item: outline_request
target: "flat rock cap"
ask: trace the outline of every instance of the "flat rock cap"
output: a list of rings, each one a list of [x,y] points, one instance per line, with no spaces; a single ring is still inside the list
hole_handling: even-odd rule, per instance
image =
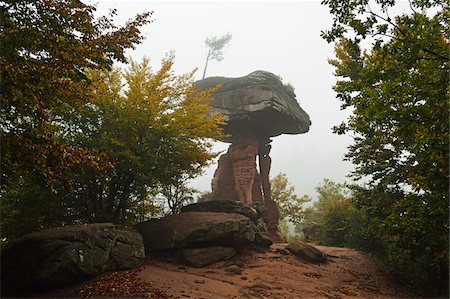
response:
[[[202,89],[207,89],[220,85],[220,88],[213,93],[213,98],[211,102],[212,112],[220,112],[223,116],[226,122],[225,133],[229,134],[233,137],[238,135],[253,134],[263,137],[273,137],[282,134],[299,134],[308,132],[311,122],[308,114],[300,107],[292,88],[283,84],[277,76],[269,72],[263,71],[256,71],[246,76],[237,78],[215,77],[211,77],[195,82],[196,87]]]

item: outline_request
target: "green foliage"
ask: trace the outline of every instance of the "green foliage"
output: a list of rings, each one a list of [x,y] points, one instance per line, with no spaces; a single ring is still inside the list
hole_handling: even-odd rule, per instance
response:
[[[211,200],[213,200],[212,192],[210,191],[204,191],[206,192],[202,192],[196,196],[198,197],[195,198],[195,202],[203,202]]]
[[[163,60],[161,69],[154,72],[150,67],[149,61],[145,59],[139,64],[132,61],[129,70],[125,72],[117,70],[108,73],[90,72],[96,95],[92,100],[94,117],[86,118],[86,127],[96,124],[92,134],[75,135],[74,140],[93,150],[103,150],[109,153],[109,162],[115,166],[102,172],[92,170],[89,175],[83,174],[78,182],[76,193],[89,209],[86,214],[97,221],[101,219],[116,222],[126,222],[129,217],[127,212],[134,199],[138,202],[147,198],[148,190],[158,190],[168,198],[169,203],[173,203],[173,188],[179,191],[180,182],[199,174],[204,166],[214,156],[209,152],[212,138],[220,138],[222,130],[218,127],[222,120],[218,114],[209,114],[209,102],[212,91],[200,91],[195,89],[193,83],[193,73],[177,76],[171,71],[174,57],[170,56]],[[178,203],[170,208],[177,209]]]
[[[282,236],[285,241],[288,241],[289,237],[290,237],[289,226],[287,221],[285,220],[279,221],[278,228]]]
[[[303,205],[311,199],[306,195],[302,197],[298,197],[295,193],[295,188],[288,181],[286,174],[280,173],[274,177],[270,180],[271,186],[272,199],[276,202],[280,213],[280,222],[288,221],[295,225],[299,224],[302,220],[304,216],[304,209]]]
[[[209,60],[215,60],[219,62],[223,60],[223,49],[228,45],[232,38],[232,34],[228,33],[224,35],[219,37],[217,36],[213,36],[205,39],[205,44],[207,48],[206,60],[202,78],[203,80],[205,77],[207,68]]]
[[[0,85],[1,95],[0,99],[1,163],[1,189],[5,190],[21,183],[23,179],[33,177],[37,184],[54,186],[61,182],[67,183],[69,170],[76,165],[90,165],[94,167],[109,167],[101,164],[104,156],[100,153],[89,151],[82,147],[70,145],[61,139],[61,123],[67,116],[78,113],[78,108],[90,100],[92,89],[86,74],[86,69],[107,69],[112,66],[113,60],[126,61],[124,51],[143,40],[138,28],[149,22],[150,13],[142,13],[122,27],[114,27],[112,19],[116,12],[96,20],[93,16],[96,7],[78,1],[66,0],[18,0],[16,1],[0,1],[0,25],[1,39],[0,56],[1,80]]]
[[[186,205],[194,202],[194,194],[199,192],[195,188],[191,188],[187,186],[186,178],[181,178],[176,184],[164,185],[160,187],[159,192],[160,199],[162,202],[162,206],[165,207],[164,212],[165,215],[172,215],[177,214],[181,212],[181,208]]]
[[[328,5],[335,18],[334,27],[323,36],[330,41],[341,38],[336,47],[336,59],[329,62],[336,67],[336,75],[342,78],[334,87],[343,108],[353,108],[353,114],[347,121],[334,129],[339,134],[354,133],[355,143],[349,147],[347,158],[357,166],[353,178],[369,180],[365,186],[355,188],[354,199],[356,207],[368,218],[368,223],[362,233],[376,241],[372,244],[382,251],[383,256],[394,269],[407,275],[415,286],[429,295],[448,294],[448,267],[449,147],[449,110],[448,5],[447,1],[411,1],[412,14],[389,18],[388,10],[396,1],[375,1],[382,5],[382,13],[374,13],[365,1],[323,1]],[[374,37],[373,47],[367,51],[361,50],[360,41],[367,37]],[[415,10],[433,7],[433,14]],[[350,29],[354,30],[352,35],[346,33]]]
[[[343,184],[336,183],[328,179],[324,179],[323,183],[315,188],[319,194],[318,200],[314,203],[313,207],[307,209],[303,226],[309,224],[313,224],[318,227],[310,232],[307,237],[321,244],[331,246],[349,246],[354,247],[356,240],[355,235],[357,235],[360,227],[360,215],[353,206],[351,202],[351,195],[349,189]]]
[[[304,236],[294,229],[296,228],[291,226],[293,225],[287,220],[285,219],[281,221],[280,221],[278,225],[278,228],[285,242],[292,243],[290,242],[301,241],[305,241],[305,240]]]
[[[32,220],[42,219],[42,225],[32,224],[26,227],[27,231],[74,222],[100,222],[131,223],[144,220],[153,214],[160,214],[164,211],[155,198],[158,194],[163,194],[174,213],[193,191],[183,185],[186,180],[199,174],[202,169],[214,155],[210,153],[212,138],[219,138],[223,135],[219,126],[222,122],[221,115],[209,113],[212,90],[197,90],[194,86],[193,73],[178,76],[173,74],[171,69],[174,57],[170,56],[163,60],[161,70],[152,71],[148,60],[144,59],[142,63],[131,62],[130,68],[126,72],[116,69],[108,72],[93,70],[87,72],[93,92],[89,103],[83,106],[80,113],[64,120],[63,127],[67,128],[61,138],[69,144],[82,147],[94,152],[104,152],[104,163],[110,164],[109,168],[100,168],[84,165],[72,170],[69,189],[63,185],[54,186],[54,193],[44,187],[37,190],[33,180],[8,193],[3,196],[11,205],[11,210],[19,212],[1,220],[6,232],[10,232],[21,218],[26,217]],[[32,199],[43,199],[33,214],[27,214],[22,208]],[[56,208],[51,211],[55,216],[55,222],[41,209],[53,202]],[[22,196],[15,196],[13,192],[28,193]],[[10,237],[15,236],[20,232],[12,230]]]

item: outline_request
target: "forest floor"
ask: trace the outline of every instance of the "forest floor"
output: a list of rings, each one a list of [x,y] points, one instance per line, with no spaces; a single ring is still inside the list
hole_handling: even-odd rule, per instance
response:
[[[168,257],[147,257],[145,265],[137,270],[117,272],[118,276],[114,277],[108,274],[99,279],[74,288],[43,294],[34,294],[34,297],[81,297],[119,297],[123,297],[137,290],[148,298],[269,298],[410,298],[418,297],[394,281],[395,277],[388,275],[380,262],[375,258],[362,252],[347,248],[330,247],[314,245],[328,256],[329,261],[325,264],[317,265],[305,262],[284,251],[285,244],[275,244],[266,252],[260,252],[248,251],[239,258],[230,261],[217,263],[201,268],[196,268],[181,266]],[[103,293],[98,293],[98,288],[103,289]],[[136,280],[140,282],[137,287]],[[117,280],[117,284],[112,284]]]
[[[302,261],[290,254],[285,256],[279,249],[284,248],[286,244],[274,244],[268,252],[261,253],[253,252],[237,260],[219,263],[202,268],[183,267],[167,261],[149,261],[144,270],[139,274],[144,281],[148,282],[154,287],[164,291],[171,298],[320,298],[411,298],[415,296],[404,288],[393,283],[377,259],[361,252],[347,248],[328,247],[314,245],[328,256],[329,262],[325,264],[317,265]],[[242,272],[236,271],[239,267]]]

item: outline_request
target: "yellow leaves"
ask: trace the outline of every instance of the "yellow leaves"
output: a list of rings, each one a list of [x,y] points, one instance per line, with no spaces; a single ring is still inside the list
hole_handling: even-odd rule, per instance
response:
[[[111,159],[118,162],[118,168],[128,169],[143,180],[151,180],[141,183],[151,185],[155,182],[166,180],[182,174],[190,176],[197,174],[201,169],[214,155],[210,153],[211,145],[210,138],[218,139],[223,136],[222,127],[224,121],[219,113],[210,113],[210,102],[213,89],[205,91],[195,89],[193,84],[194,72],[176,76],[172,70],[173,64],[173,55],[163,60],[161,67],[157,71],[152,70],[149,60],[145,58],[141,63],[132,61],[128,70],[123,71],[118,69],[108,72],[89,71],[89,75],[93,88],[93,97],[91,101],[98,109],[99,126],[96,133],[100,140],[90,140],[98,148],[107,148],[111,153]]]
[[[150,61],[145,57],[141,63],[131,62],[131,68],[123,75],[128,84],[128,90],[125,92],[126,96],[127,105],[147,114],[150,122],[158,120],[166,122],[179,132],[180,135],[188,135],[192,138],[213,138],[220,137],[221,130],[218,126],[224,123],[219,114],[209,114],[209,102],[214,89],[208,90],[198,90],[193,87],[193,80],[194,72],[176,76],[171,69],[173,65],[173,55],[170,55],[162,61],[161,68],[155,72],[150,68]]]

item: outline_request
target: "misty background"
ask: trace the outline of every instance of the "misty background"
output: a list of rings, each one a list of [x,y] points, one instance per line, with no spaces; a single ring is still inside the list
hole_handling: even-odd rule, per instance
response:
[[[205,38],[215,35],[220,36],[228,32],[232,35],[232,40],[224,50],[224,58],[222,62],[210,61],[206,76],[242,77],[256,70],[269,71],[281,77],[284,83],[290,83],[295,89],[296,97],[301,106],[310,116],[312,124],[308,133],[297,135],[283,135],[273,138],[271,155],[272,159],[271,177],[281,172],[285,173],[299,196],[306,194],[316,200],[317,194],[314,188],[326,178],[339,182],[350,181],[347,175],[354,169],[351,163],[343,160],[347,147],[352,141],[352,137],[333,134],[332,127],[341,123],[350,115],[351,111],[340,111],[339,104],[332,89],[336,79],[333,74],[333,69],[326,60],[334,58],[333,46],[320,37],[321,31],[331,28],[332,19],[326,6],[320,5],[320,1],[206,1],[88,1],[97,5],[97,15],[106,15],[109,9],[116,9],[118,24],[122,24],[137,14],[146,11],[153,11],[152,23],[142,28],[146,39],[132,51],[128,51],[128,56],[137,61],[141,60],[144,56],[150,58],[154,70],[159,69],[161,60],[171,51],[175,51],[175,62],[174,69],[177,74],[187,73],[198,67],[195,79],[201,79],[206,56]],[[217,157],[199,178],[194,179],[190,184],[201,192],[210,191],[210,183],[217,165]],[[217,142],[214,147],[214,151],[226,151],[228,144]]]

